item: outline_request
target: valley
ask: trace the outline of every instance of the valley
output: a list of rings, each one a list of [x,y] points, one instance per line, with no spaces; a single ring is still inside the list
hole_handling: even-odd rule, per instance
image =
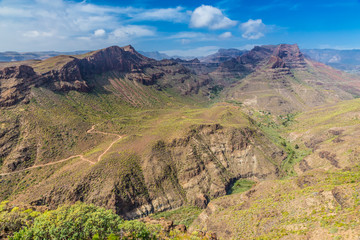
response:
[[[255,46],[251,51],[222,50],[219,54],[200,60],[163,59],[159,61],[143,56],[131,46],[119,47],[115,46],[79,55],[62,55],[40,60],[0,64],[0,202],[7,201],[15,206],[24,206],[41,211],[58,209],[65,204],[71,205],[80,202],[106,208],[126,220],[140,219],[146,223],[160,219],[184,223],[190,232],[213,232],[220,239],[325,239],[358,236],[359,178],[360,77],[336,70],[306,57],[296,44]]]

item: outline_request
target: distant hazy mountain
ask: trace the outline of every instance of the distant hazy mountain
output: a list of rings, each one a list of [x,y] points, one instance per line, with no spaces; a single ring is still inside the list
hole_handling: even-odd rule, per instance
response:
[[[145,56],[156,60],[168,59],[172,58],[166,54],[158,52],[159,51],[155,51],[149,52],[139,51],[139,53]]]
[[[350,72],[356,73],[360,73],[360,49],[348,50],[325,49],[303,49],[302,52],[313,60],[324,63],[338,69]]]
[[[243,50],[235,49],[231,48],[233,49],[219,49],[218,52],[215,53],[205,57],[201,58],[201,62],[214,63],[219,63],[227,61],[231,59],[231,58],[235,58],[240,56],[249,51],[245,50]]]
[[[13,51],[9,51],[5,52],[0,52],[0,61],[4,62],[17,61],[22,61],[36,59],[43,60],[52,57],[60,55],[76,55],[85,53],[90,51],[83,51],[63,52],[50,51],[38,52],[27,52],[21,53]]]

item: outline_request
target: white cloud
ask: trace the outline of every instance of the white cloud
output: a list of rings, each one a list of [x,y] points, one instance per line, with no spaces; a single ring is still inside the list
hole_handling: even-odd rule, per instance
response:
[[[190,25],[191,27],[196,28],[208,28],[213,30],[220,29],[224,29],[232,27],[236,25],[238,21],[234,21],[223,15],[222,11],[219,9],[212,6],[206,5],[201,5],[201,6],[195,9],[191,16]]]
[[[220,35],[218,36],[223,39],[231,38],[233,36],[231,32],[225,32]]]
[[[102,37],[105,36],[106,32],[104,29],[98,29],[94,31],[94,36],[98,37]]]
[[[32,31],[28,31],[24,33],[23,34],[24,37],[32,38],[43,37],[49,37],[53,36],[53,33],[51,32],[42,32],[34,30]]]
[[[164,53],[170,56],[176,56],[193,57],[206,56],[214,53],[218,51],[219,47],[215,46],[203,46],[205,47],[200,47],[191,49],[179,50],[175,50],[161,51],[161,53]]]
[[[18,17],[29,17],[32,15],[28,11],[17,8],[10,7],[4,6],[2,7],[0,7],[0,16],[5,17],[9,17],[13,18]]]
[[[132,18],[133,20],[138,21],[144,20],[155,21],[162,21],[179,22],[183,22],[188,21],[189,15],[184,9],[184,8],[179,6],[175,8],[152,9],[144,10],[146,9],[139,9],[135,11],[131,14],[129,14]]]
[[[206,37],[206,34],[198,32],[180,32],[170,36],[169,38],[172,39],[189,38],[197,38],[197,39]]]
[[[261,19],[258,19],[254,20],[250,19],[246,22],[241,24],[240,27],[240,28],[243,32],[242,37],[248,39],[253,40],[258,39],[265,36],[265,34],[267,30],[267,26],[263,23]]]
[[[155,31],[154,31],[149,28],[145,26],[132,25],[128,25],[126,26],[122,26],[116,29],[112,32],[112,36],[116,38],[120,38],[127,39],[134,37],[154,36],[155,35]]]
[[[65,51],[86,49],[84,50],[102,48],[111,45],[119,45],[132,43],[136,42],[138,38],[152,36],[156,33],[156,29],[149,26],[140,26],[128,24],[133,13],[139,14],[150,10],[127,7],[123,7],[103,6],[91,4],[85,1],[81,2],[61,0],[0,0],[0,31],[1,35],[0,42],[0,51],[6,51],[10,50],[21,51],[35,51],[52,50]],[[185,11],[179,8],[175,8],[175,10],[167,9],[163,11],[157,8],[155,12],[166,12],[174,16],[176,11],[183,12]]]

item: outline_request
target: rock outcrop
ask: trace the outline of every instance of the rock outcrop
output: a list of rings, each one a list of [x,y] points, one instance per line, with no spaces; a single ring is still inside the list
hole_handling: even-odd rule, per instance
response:
[[[119,154],[114,154],[105,162],[101,162],[76,181],[70,181],[66,184],[56,185],[39,196],[32,195],[25,197],[35,205],[43,205],[55,207],[64,202],[71,202],[82,201],[92,203],[112,209],[127,219],[142,217],[152,213],[177,208],[185,204],[190,204],[205,208],[210,200],[227,194],[228,188],[234,180],[241,178],[251,178],[259,180],[270,179],[276,179],[280,174],[278,167],[286,156],[280,149],[270,142],[258,131],[248,128],[225,128],[218,124],[193,126],[189,132],[184,136],[167,142],[159,140],[152,146],[148,154],[141,156],[131,154],[127,156],[128,162],[124,162]],[[51,187],[51,181],[56,181],[55,177],[47,184]],[[44,190],[35,188],[35,192]]]
[[[283,60],[283,61],[287,67],[292,68],[305,68],[306,66],[304,55],[301,53],[299,48],[297,44],[292,45],[286,44],[281,44],[276,47],[276,48],[273,53],[273,55],[278,57]]]
[[[38,85],[42,82],[34,71],[32,67],[24,65],[9,67],[3,68],[5,69],[0,70],[0,106],[10,106],[15,104],[25,99],[30,91],[30,87]]]
[[[174,88],[183,95],[198,93],[200,88],[210,82],[209,78],[203,77],[195,79],[189,69],[174,60],[168,60],[158,61],[146,57],[138,53],[131,45],[123,47],[114,46],[81,55],[68,56],[62,55],[51,58],[41,61],[36,61],[29,66],[25,65],[10,67],[0,70],[0,106],[11,106],[24,100],[28,100],[30,91],[32,87],[46,87],[53,91],[59,91],[66,92],[72,90],[83,92],[90,92],[92,87],[87,79],[111,72],[116,72],[121,78],[145,85],[152,85],[156,84],[161,88]],[[122,92],[128,91],[128,89],[118,89]],[[131,93],[121,93],[123,96]],[[129,101],[131,105],[135,101]],[[124,96],[125,100],[129,96]],[[117,88],[121,86],[113,86]]]

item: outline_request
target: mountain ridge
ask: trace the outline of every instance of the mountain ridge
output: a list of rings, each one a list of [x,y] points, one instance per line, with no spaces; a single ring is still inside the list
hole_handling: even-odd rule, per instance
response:
[[[360,89],[360,80],[325,65],[307,59],[296,45],[281,44],[258,46],[246,53],[221,63],[203,63],[197,59],[190,61],[168,59],[159,61],[143,56],[131,46],[120,47],[115,46],[75,56],[58,56],[44,60],[9,63],[0,69],[0,100],[3,104],[0,113],[0,152],[1,172],[6,175],[0,176],[1,189],[0,199],[9,199],[16,204],[25,203],[37,207],[55,208],[63,203],[86,202],[112,209],[121,216],[131,219],[188,205],[204,208],[214,199],[225,195],[237,179],[249,178],[258,181],[276,180],[299,172],[316,163],[307,159],[306,164],[301,160],[310,154],[306,146],[296,147],[277,131],[293,121],[293,116],[319,105],[337,103],[347,99],[353,99]],[[323,163],[333,158],[331,152],[324,147],[329,153],[321,153]],[[113,134],[96,136],[88,133],[93,125],[98,132]],[[344,161],[336,160],[340,167]],[[117,141],[115,136],[125,136]]]

